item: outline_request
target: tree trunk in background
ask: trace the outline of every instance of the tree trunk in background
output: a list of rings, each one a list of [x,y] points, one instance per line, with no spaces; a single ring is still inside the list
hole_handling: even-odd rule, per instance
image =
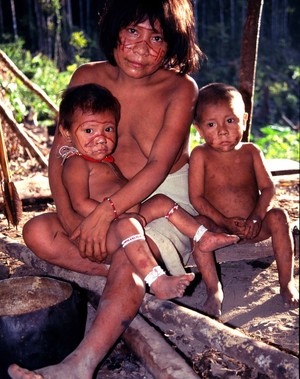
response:
[[[2,3],[2,0],[0,0],[0,34],[3,34],[4,27],[3,20]]]
[[[225,36],[225,17],[224,13],[225,9],[223,0],[219,0],[219,13],[220,31],[220,39],[221,43],[220,48],[220,57],[222,61],[224,57],[224,46],[223,42],[226,37]]]
[[[10,0],[11,10],[12,14],[12,18],[13,28],[15,42],[18,38],[17,23],[16,18],[15,5],[14,0]]]
[[[230,28],[230,35],[232,40],[234,39],[236,32],[235,34],[236,27],[235,18],[236,20],[235,13],[235,6],[236,8],[235,2],[234,0],[230,0],[230,23],[231,27]]]
[[[279,30],[278,7],[278,1],[276,0],[272,0],[272,9],[271,28],[271,37],[273,46],[275,46],[277,44],[278,40]]]
[[[248,118],[247,127],[243,137],[243,141],[249,141],[251,129],[252,121],[255,86],[255,80],[257,61],[257,56],[259,41],[259,37],[261,18],[264,0],[248,0],[248,6],[246,19],[243,31],[243,37],[241,49],[240,74],[240,91],[245,102],[246,110],[248,113]]]
[[[43,21],[42,12],[39,3],[35,1],[34,4],[34,8],[36,20],[36,27],[38,42],[38,51],[40,51],[45,54],[45,45],[43,36],[44,34],[44,25]]]

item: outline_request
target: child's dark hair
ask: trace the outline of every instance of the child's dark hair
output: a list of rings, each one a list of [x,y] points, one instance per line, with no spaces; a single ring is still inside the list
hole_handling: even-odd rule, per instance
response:
[[[125,28],[132,23],[137,24],[143,22],[148,19],[153,29],[156,20],[159,21],[163,31],[164,37],[168,47],[163,65],[168,68],[173,68],[178,69],[180,74],[195,72],[199,67],[200,60],[204,59],[205,55],[196,43],[195,27],[195,23],[193,11],[193,6],[190,0],[107,0],[105,5],[103,14],[100,18],[100,46],[106,57],[111,64],[116,66],[116,62],[114,56],[114,51],[119,41],[119,34],[120,30]]]
[[[211,83],[201,88],[200,88],[199,92],[196,106],[195,111],[195,115],[194,119],[196,123],[200,122],[201,111],[208,105],[215,104],[219,101],[228,101],[232,100],[233,96],[232,92],[240,94],[240,93],[236,87],[223,83]]]
[[[80,85],[68,88],[63,92],[62,99],[59,110],[59,122],[63,128],[69,130],[72,124],[74,112],[79,108],[82,112],[101,113],[109,111],[114,115],[117,126],[120,119],[120,102],[113,96],[109,90],[99,85],[90,83],[92,84],[88,84]]]

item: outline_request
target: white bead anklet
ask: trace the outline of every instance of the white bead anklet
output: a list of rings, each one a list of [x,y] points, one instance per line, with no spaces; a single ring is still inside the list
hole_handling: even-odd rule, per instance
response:
[[[149,288],[157,278],[167,273],[159,266],[155,266],[151,271],[149,274],[148,273],[144,279],[144,281],[148,284]]]
[[[193,238],[193,239],[195,242],[199,242],[203,235],[208,229],[202,225],[197,229],[197,230]]]
[[[121,244],[123,248],[127,246],[129,244],[135,241],[140,240],[145,240],[145,236],[142,234],[135,234],[137,235],[133,235],[127,238],[121,242]]]

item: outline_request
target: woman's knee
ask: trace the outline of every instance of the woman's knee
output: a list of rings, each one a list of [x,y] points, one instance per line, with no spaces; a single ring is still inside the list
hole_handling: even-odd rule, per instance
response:
[[[55,245],[54,243],[55,235],[59,233],[62,228],[59,223],[58,219],[54,213],[50,213],[37,216],[26,222],[23,228],[23,238],[25,243],[35,254],[40,256],[45,254],[46,255],[50,254],[52,249]]]

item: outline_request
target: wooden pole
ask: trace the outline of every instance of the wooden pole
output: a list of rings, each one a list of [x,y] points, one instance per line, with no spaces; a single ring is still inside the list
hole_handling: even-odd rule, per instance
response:
[[[247,127],[243,137],[243,141],[249,141],[252,123],[253,110],[255,86],[255,81],[259,40],[261,17],[264,0],[248,0],[247,17],[244,26],[241,50],[240,69],[240,84],[239,88],[244,100],[246,109],[248,116]]]
[[[0,119],[0,164],[2,169],[3,175],[0,173],[1,185],[3,196],[5,208],[5,215],[9,223],[14,226],[18,225],[21,219],[22,213],[22,203],[19,197],[16,189],[14,184],[11,180],[7,153],[4,138],[2,127],[1,118]]]

